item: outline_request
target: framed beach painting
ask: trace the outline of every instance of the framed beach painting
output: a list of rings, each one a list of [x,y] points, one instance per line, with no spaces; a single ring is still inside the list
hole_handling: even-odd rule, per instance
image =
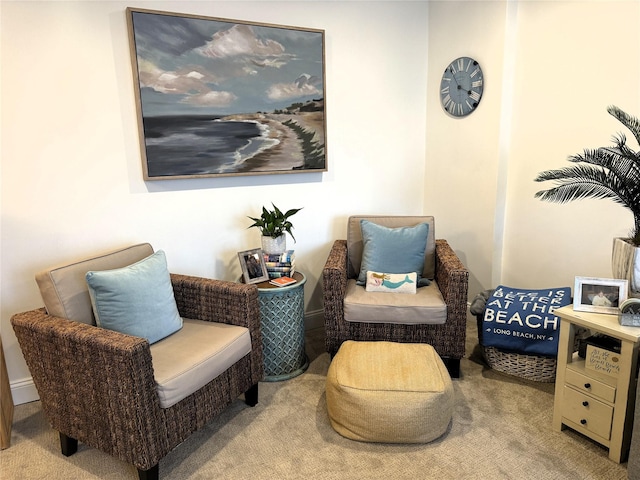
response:
[[[127,13],[144,180],[317,172],[327,171],[326,139],[324,30],[267,24],[142,9],[127,8]]]

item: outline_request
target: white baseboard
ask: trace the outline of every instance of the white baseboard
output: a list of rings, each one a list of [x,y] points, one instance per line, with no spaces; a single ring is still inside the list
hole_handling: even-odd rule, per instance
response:
[[[12,382],[10,385],[14,406],[39,400],[39,395],[31,377],[29,377],[24,379]]]
[[[310,312],[309,311],[305,313],[305,330],[310,330],[318,328],[324,328],[324,319],[323,310],[318,310]]]

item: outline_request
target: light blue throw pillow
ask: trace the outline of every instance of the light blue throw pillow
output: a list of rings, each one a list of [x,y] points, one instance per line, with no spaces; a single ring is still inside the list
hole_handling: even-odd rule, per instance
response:
[[[424,258],[429,230],[429,223],[421,223],[411,227],[390,228],[376,224],[367,220],[361,220],[361,227],[363,242],[363,253],[360,272],[357,281],[357,285],[366,285],[367,271],[391,273],[401,273],[416,272],[417,278],[421,278],[424,265]],[[425,279],[421,279],[417,285],[421,286],[425,285]]]
[[[150,256],[127,267],[104,271],[90,271],[85,274],[97,326],[135,336],[146,338],[150,343],[154,343],[182,328],[182,320],[178,312],[167,266],[165,253],[161,249]]]

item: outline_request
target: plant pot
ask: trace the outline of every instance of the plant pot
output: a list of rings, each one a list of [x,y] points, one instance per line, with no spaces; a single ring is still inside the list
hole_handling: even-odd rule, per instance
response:
[[[264,253],[271,254],[278,254],[286,252],[286,237],[284,234],[274,238],[269,236],[262,236],[262,249]]]
[[[619,238],[614,238],[612,253],[612,269],[614,278],[628,280],[629,284],[629,297],[640,297],[640,248],[627,241],[627,239]]]

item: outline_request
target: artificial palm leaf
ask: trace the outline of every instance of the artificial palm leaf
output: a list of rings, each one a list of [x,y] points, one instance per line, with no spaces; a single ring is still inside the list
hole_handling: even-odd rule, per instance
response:
[[[614,146],[592,149],[585,149],[583,153],[569,156],[567,160],[575,164],[569,167],[541,172],[534,180],[538,182],[547,181],[555,181],[555,186],[546,190],[537,191],[535,197],[547,201],[562,203],[586,198],[609,199],[629,209],[634,217],[634,227],[631,233],[632,242],[636,245],[640,245],[640,151],[634,151],[627,143],[625,135],[621,133],[613,137]],[[640,120],[626,113],[614,106],[609,106],[607,111],[631,131],[640,146]]]

